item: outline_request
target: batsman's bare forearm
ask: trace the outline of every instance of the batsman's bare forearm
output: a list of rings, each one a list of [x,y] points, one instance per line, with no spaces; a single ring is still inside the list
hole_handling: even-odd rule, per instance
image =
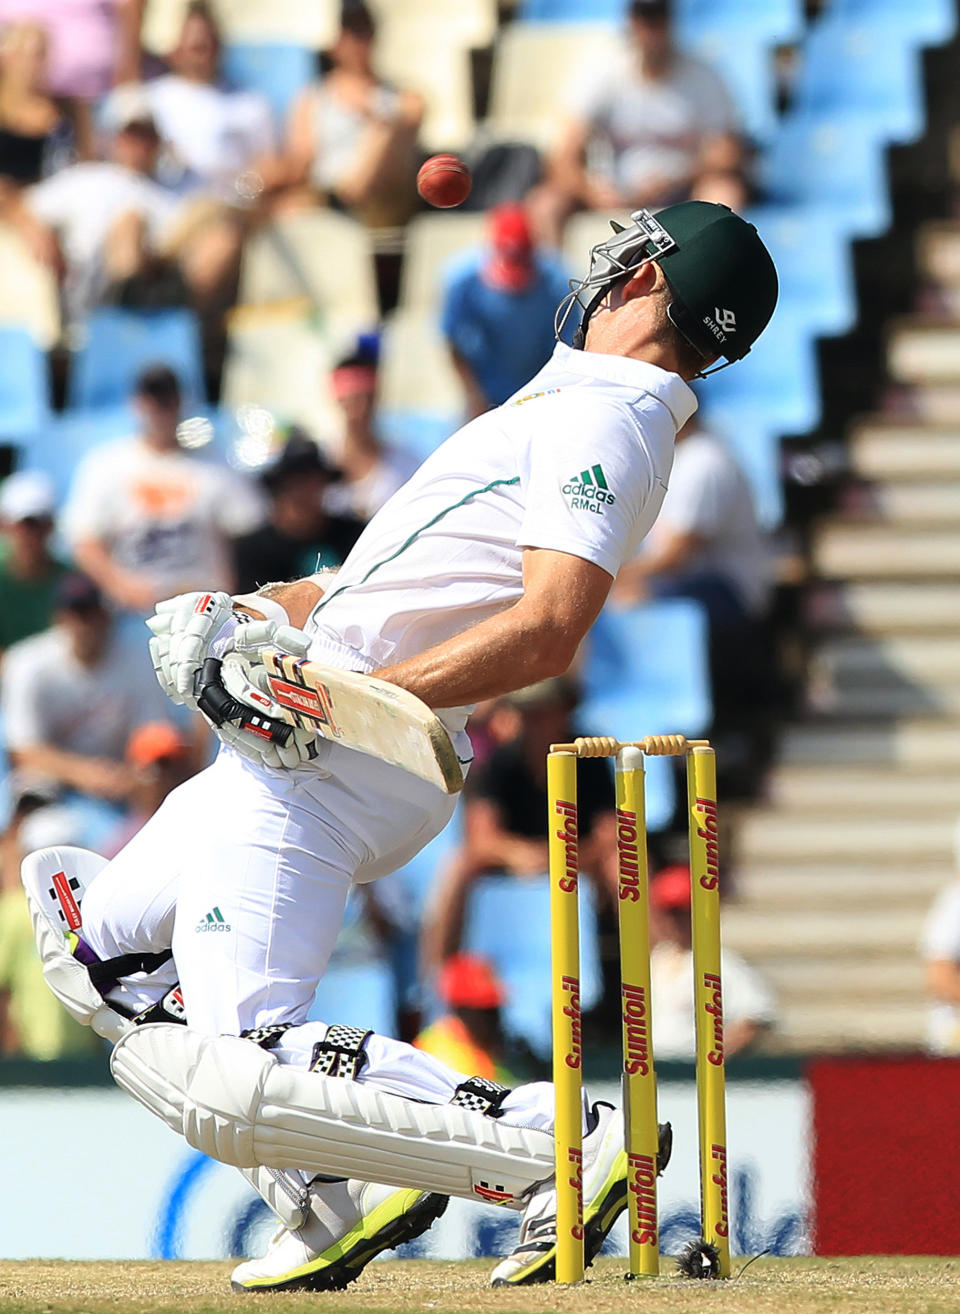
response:
[[[524,553],[524,595],[516,604],[415,657],[374,672],[377,676],[409,690],[434,709],[467,705],[504,694],[566,672],[608,593],[613,580],[601,567],[564,553],[540,549]]]

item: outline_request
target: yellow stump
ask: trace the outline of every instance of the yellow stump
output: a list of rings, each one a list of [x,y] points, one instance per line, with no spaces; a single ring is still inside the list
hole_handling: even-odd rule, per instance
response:
[[[628,1173],[629,1248],[631,1275],[659,1275],[659,1248],[656,1175],[658,1140],[656,1081],[651,1043],[649,902],[644,791],[644,758],[638,747],[621,747],[616,760],[616,783],[620,960],[623,1051],[623,1102]]]
[[[582,1181],[582,1038],[580,1004],[578,873],[577,760],[575,753],[550,752],[547,762],[550,901],[552,960],[552,1002],[553,1075],[555,1094],[555,1151],[557,1202],[557,1238],[556,1281],[563,1283],[579,1282],[584,1276]]]
[[[691,747],[687,760],[688,805],[691,869],[691,899],[697,1055],[696,1060],[700,1151],[701,1211],[704,1239],[715,1245],[720,1255],[720,1277],[730,1276],[725,1105],[725,1078],[722,1001],[717,799],[715,757],[711,747]]]

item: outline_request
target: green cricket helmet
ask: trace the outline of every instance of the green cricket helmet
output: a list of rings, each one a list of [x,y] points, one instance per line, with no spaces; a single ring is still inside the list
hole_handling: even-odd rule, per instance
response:
[[[631,225],[624,227],[611,220],[615,235],[592,248],[588,277],[577,283],[557,313],[558,337],[575,301],[583,307],[583,317],[573,344],[582,348],[588,320],[613,283],[651,260],[659,264],[672,295],[667,314],[679,333],[706,360],[718,355],[732,363],[745,357],[773,315],[779,293],[775,266],[755,227],[722,204],[690,200],[667,207],[654,215],[644,209],[631,214]],[[586,301],[582,295],[589,289],[594,293]]]

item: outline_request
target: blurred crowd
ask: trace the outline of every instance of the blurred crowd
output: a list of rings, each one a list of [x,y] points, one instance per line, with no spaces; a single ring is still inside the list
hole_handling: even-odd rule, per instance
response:
[[[205,765],[214,747],[203,726],[163,700],[149,664],[143,620],[159,599],[200,587],[243,591],[341,563],[369,519],[415,469],[416,457],[385,439],[378,412],[379,324],[344,341],[324,383],[338,411],[340,437],[277,425],[255,461],[235,464],[185,443],[186,383],[165,359],[150,362],[133,384],[129,436],[93,446],[73,473],[66,499],[40,470],[18,469],[0,487],[0,734],[6,756],[0,846],[0,1052],[55,1058],[89,1045],[42,987],[16,874],[21,854],[48,843],[79,843],[109,854],[125,842],[177,784]],[[162,63],[141,44],[146,0],[0,0],[0,218],[56,276],[67,339],[96,306],[189,307],[200,319],[208,391],[216,399],[226,331],[247,242],[279,215],[321,207],[349,214],[376,234],[395,233],[416,213],[424,98],[379,76],[374,65],[375,12],[355,0],[344,0],[338,35],[317,60],[317,78],[294,98],[283,122],[263,95],[227,79],[216,9],[203,0],[186,3],[175,45]],[[564,222],[577,211],[616,212],[696,197],[742,206],[751,194],[750,152],[731,93],[714,70],[676,47],[668,0],[631,0],[620,61],[571,93],[568,116],[540,155],[527,143],[475,153],[473,208],[487,211],[484,242],[445,271],[435,311],[471,417],[507,400],[543,365],[554,347],[554,309],[567,292],[569,272],[558,250]],[[578,692],[574,676],[479,709],[474,725],[478,756],[462,810],[463,841],[438,872],[421,928],[367,893],[364,914],[397,966],[399,1031],[423,1045],[476,1072],[529,1073],[539,1062],[522,1038],[504,1030],[505,986],[488,960],[465,950],[463,928],[477,883],[491,875],[542,881],[546,864],[544,750],[574,730]],[[727,735],[732,756],[761,772],[777,700],[770,618],[775,567],[744,476],[721,440],[692,422],[680,437],[671,487],[651,541],[617,581],[611,605],[626,610],[660,598],[693,598],[706,615],[715,738]],[[676,864],[668,843],[654,857],[656,1044],[663,1057],[689,1057],[693,1047],[689,959],[689,872]],[[582,781],[583,862],[594,891],[603,981],[597,1016],[611,1034],[617,1018],[615,825],[606,763],[587,761]],[[730,1052],[755,1044],[775,1022],[775,1006],[763,982],[733,954],[726,966]],[[442,1007],[430,1022],[420,1004],[429,995]],[[390,309],[390,279],[380,289],[381,309]]]

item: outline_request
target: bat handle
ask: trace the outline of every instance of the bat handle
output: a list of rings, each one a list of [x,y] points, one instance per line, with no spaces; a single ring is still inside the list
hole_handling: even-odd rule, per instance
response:
[[[281,745],[286,745],[293,734],[293,728],[281,720],[265,714],[234,697],[226,690],[221,677],[222,660],[209,656],[195,675],[195,695],[199,709],[216,728],[226,723],[235,724],[241,730],[248,729]]]

